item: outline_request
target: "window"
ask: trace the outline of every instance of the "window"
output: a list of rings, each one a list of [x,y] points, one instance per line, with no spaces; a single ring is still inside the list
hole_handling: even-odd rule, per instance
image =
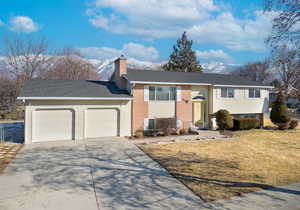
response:
[[[155,128],[155,120],[153,119],[149,119],[148,122],[148,129],[150,130],[154,130]]]
[[[176,100],[176,87],[162,86],[150,86],[149,89],[149,100],[160,101],[165,101]]]
[[[155,100],[155,87],[151,86],[149,88],[149,100]]]
[[[221,97],[228,98],[234,98],[234,88],[221,88]]]
[[[249,98],[260,98],[261,96],[261,94],[260,89],[256,88],[250,88],[249,91]]]

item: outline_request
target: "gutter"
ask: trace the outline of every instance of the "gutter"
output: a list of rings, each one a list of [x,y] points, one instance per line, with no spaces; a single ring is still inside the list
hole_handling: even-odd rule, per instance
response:
[[[100,100],[133,100],[133,97],[18,97],[17,100],[91,100],[95,101]]]
[[[247,85],[220,85],[216,84],[211,86],[216,87],[237,87],[252,88],[261,88],[272,89],[275,87],[271,86],[261,86]]]

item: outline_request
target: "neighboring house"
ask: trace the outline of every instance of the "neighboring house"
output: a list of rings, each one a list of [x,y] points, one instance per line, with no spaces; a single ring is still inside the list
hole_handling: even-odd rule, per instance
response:
[[[121,57],[115,61],[115,71],[110,81],[105,82],[99,81],[72,81],[50,80],[33,80],[26,82],[19,98],[25,102],[25,143],[62,140],[78,140],[108,136],[130,136],[139,130],[145,130],[155,128],[155,118],[176,118],[178,128],[186,128],[193,127],[208,128],[212,126],[210,116],[220,109],[226,109],[235,116],[244,117],[255,117],[262,121],[264,112],[268,112],[268,102],[270,86],[250,81],[241,77],[230,75],[199,73],[191,73],[127,69],[127,60]]]
[[[289,108],[293,109],[298,108],[300,107],[300,100],[299,96],[295,96],[298,94],[293,94],[295,95],[290,95],[286,97],[286,103],[288,107]],[[270,90],[269,93],[269,100],[270,104],[272,104],[276,101],[279,91],[277,90]]]

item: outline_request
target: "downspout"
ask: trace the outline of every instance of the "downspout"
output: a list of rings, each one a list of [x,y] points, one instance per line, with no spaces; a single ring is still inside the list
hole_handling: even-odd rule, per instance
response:
[[[136,84],[134,83],[133,82],[130,90],[130,94],[133,98],[133,100],[131,100],[131,136],[133,137],[134,136],[133,125],[133,110],[134,112],[133,108],[133,104],[134,100],[133,90]]]

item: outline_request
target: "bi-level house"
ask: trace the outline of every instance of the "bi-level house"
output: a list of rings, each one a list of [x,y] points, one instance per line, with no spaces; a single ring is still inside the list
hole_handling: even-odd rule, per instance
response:
[[[246,117],[255,117],[263,122],[263,114],[268,112],[269,91],[272,87],[245,79],[234,75],[156,71],[138,69],[127,69],[127,58],[121,57],[115,61],[115,71],[110,81],[75,81],[53,80],[35,80],[27,81],[18,99],[23,100],[25,104],[25,143],[48,141],[73,140],[80,140],[110,136],[132,136],[137,131],[155,128],[155,118],[176,118],[178,128],[187,128],[191,127],[210,128],[215,126],[212,114],[221,109],[227,109],[233,116]]]

